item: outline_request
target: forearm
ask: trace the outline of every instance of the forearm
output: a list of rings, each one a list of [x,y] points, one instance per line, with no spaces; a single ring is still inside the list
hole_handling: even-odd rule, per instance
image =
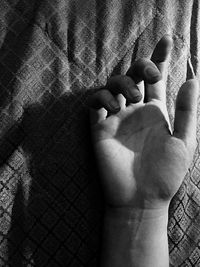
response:
[[[137,210],[116,211],[108,210],[105,216],[103,238],[102,256],[101,267],[119,267],[123,266],[128,267],[169,267],[168,241],[167,232],[168,212],[167,211],[146,211],[137,209]]]

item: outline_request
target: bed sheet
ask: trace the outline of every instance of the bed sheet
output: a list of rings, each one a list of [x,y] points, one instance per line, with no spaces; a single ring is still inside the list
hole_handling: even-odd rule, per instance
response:
[[[174,41],[172,53],[170,57],[167,96],[167,105],[172,122],[174,115],[174,103],[178,89],[186,79],[191,77],[191,71],[187,61],[191,61],[195,74],[199,79],[200,20],[198,0],[148,0],[0,0],[0,167],[0,266],[49,266],[81,266],[93,267],[98,265],[102,221],[104,206],[91,144],[88,117],[88,111],[85,101],[92,90],[105,85],[106,81],[111,75],[124,74],[133,62],[141,56],[149,57],[158,40],[166,33],[171,33]],[[200,162],[198,145],[192,165],[180,189],[170,204],[168,231],[171,266],[200,266]]]

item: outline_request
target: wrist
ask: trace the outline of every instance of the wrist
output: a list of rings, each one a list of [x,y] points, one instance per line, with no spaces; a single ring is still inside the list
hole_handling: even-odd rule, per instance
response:
[[[136,242],[138,236],[138,241],[143,236],[151,235],[153,237],[157,238],[157,236],[161,237],[161,236],[167,236],[168,213],[168,208],[166,207],[161,209],[147,209],[133,208],[107,208],[105,212],[104,223],[104,227],[108,229],[112,229],[112,231],[117,233],[125,231],[126,233],[130,233],[131,236],[134,237],[134,242]],[[148,243],[148,238],[146,240]]]
[[[165,205],[161,206],[152,208],[149,208],[149,206],[144,208],[139,206],[121,207],[106,206],[105,213],[105,218],[109,220],[122,221],[134,221],[138,219],[139,216],[143,221],[148,220],[146,221],[155,220],[167,220],[168,218],[168,213],[169,205]]]
[[[150,210],[128,208],[109,208],[106,209],[104,223],[103,259],[103,266],[112,266],[138,266],[136,267],[145,266],[168,266],[168,246],[167,233],[168,213],[168,209]],[[165,265],[156,264],[160,259],[160,255],[162,253]]]

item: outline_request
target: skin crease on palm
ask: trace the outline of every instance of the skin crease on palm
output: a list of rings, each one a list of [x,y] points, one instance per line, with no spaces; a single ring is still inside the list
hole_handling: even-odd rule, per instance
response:
[[[166,104],[166,84],[163,77],[167,77],[167,64],[172,45],[172,40],[170,36],[166,34],[157,45],[152,55],[151,60],[143,59],[136,62],[131,66],[126,75],[113,77],[108,82],[106,89],[92,97],[90,101],[91,111],[91,125],[93,137],[93,141],[105,196],[106,202],[111,208],[132,208],[137,207],[147,209],[157,209],[168,206],[172,198],[179,188],[192,161],[194,152],[196,145],[196,116],[198,92],[198,82],[194,79],[188,81],[180,88],[176,103],[175,123],[173,127],[170,124]],[[155,71],[150,73],[153,80],[149,81],[149,67]],[[130,90],[132,90],[132,102],[130,98]],[[115,107],[108,105],[115,102]],[[140,93],[141,97],[138,97],[138,88]]]

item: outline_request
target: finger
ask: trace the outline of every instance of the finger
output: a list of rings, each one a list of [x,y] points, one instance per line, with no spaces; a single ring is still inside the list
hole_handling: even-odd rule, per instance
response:
[[[160,72],[156,66],[151,60],[144,58],[137,60],[128,70],[126,75],[131,77],[134,81],[137,84],[143,80],[148,83],[151,84],[153,84],[159,81],[162,77]]]
[[[125,109],[126,107],[126,101],[125,97],[121,94],[118,94],[116,97],[117,100],[119,104],[121,109]]]
[[[138,87],[141,93],[142,97],[141,102],[144,102],[145,92],[145,88],[144,81],[142,81],[136,85],[138,86]]]
[[[154,84],[146,84],[145,87],[145,98],[144,102],[148,102],[154,100],[159,100],[163,102],[165,105],[166,101],[166,85],[164,80],[160,80],[160,81]]]
[[[117,94],[121,94],[126,98],[128,102],[135,103],[139,102],[142,98],[142,96],[139,90],[139,89],[135,83],[131,78],[131,77],[124,75],[118,75],[110,78],[107,83],[106,88],[114,94],[117,95]]]
[[[94,125],[101,122],[102,121],[106,119],[107,115],[107,111],[103,108],[98,109],[98,110],[90,108],[90,122],[92,127]]]
[[[176,102],[175,120],[174,125],[174,136],[175,136],[183,140],[186,144],[192,140],[194,140],[196,136],[197,113],[197,106],[199,91],[199,85],[197,80],[193,79],[191,79],[182,85],[179,91]]]
[[[105,90],[101,90],[95,93],[88,99],[87,103],[91,108],[96,109],[105,108],[108,112],[115,113],[119,111],[120,109],[119,103],[117,101],[113,95],[108,90],[104,89]]]
[[[162,38],[157,44],[155,48],[151,57],[151,59],[155,64],[161,73],[163,75],[164,75],[167,69],[167,60],[172,48],[173,41],[170,35],[167,34],[162,37]]]

